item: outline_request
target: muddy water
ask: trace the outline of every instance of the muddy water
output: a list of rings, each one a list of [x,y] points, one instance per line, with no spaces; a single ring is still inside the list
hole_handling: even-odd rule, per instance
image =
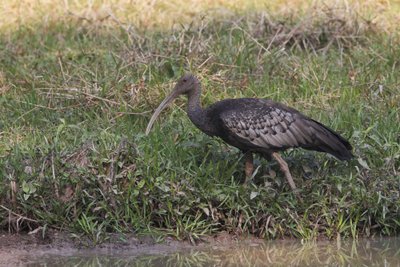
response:
[[[28,266],[154,266],[400,266],[400,238],[389,238],[385,239],[362,239],[355,241],[330,242],[326,241],[312,242],[302,244],[298,241],[276,241],[261,243],[250,243],[243,246],[239,243],[226,246],[209,246],[184,248],[174,252],[168,251],[152,251],[148,253],[144,251],[137,255],[115,251],[100,254],[92,253],[78,253],[66,256],[61,254],[43,255]]]

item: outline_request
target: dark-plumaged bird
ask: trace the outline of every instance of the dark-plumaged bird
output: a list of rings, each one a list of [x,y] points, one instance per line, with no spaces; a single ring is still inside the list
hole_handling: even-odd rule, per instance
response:
[[[305,149],[329,153],[341,160],[348,160],[352,158],[352,147],[347,140],[331,129],[294,109],[268,99],[249,98],[227,99],[214,103],[204,110],[200,104],[201,85],[198,79],[192,74],[187,74],[180,78],[171,94],[165,98],[156,110],[150,120],[146,130],[146,136],[150,131],[152,126],[158,115],[177,97],[182,94],[187,95],[188,101],[187,114],[195,126],[208,135],[219,137],[229,144],[240,149],[245,155],[245,165],[246,183],[253,173],[253,153],[258,153],[269,160],[273,157],[278,163],[293,191],[296,187],[287,164],[278,152],[291,148],[301,147]]]

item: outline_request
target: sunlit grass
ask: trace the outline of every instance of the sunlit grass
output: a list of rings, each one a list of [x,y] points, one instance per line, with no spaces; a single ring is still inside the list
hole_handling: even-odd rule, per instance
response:
[[[344,18],[348,12],[355,16],[359,16],[387,31],[397,28],[400,6],[399,1],[356,1],[352,0],[330,1],[292,0],[288,1],[276,0],[269,1],[245,0],[223,0],[215,1],[191,0],[187,1],[177,0],[160,1],[128,0],[66,0],[62,1],[42,0],[25,0],[17,1],[1,0],[0,29],[7,31],[23,26],[34,27],[37,23],[46,25],[56,22],[69,22],[74,19],[86,24],[98,23],[111,25],[130,26],[139,30],[148,29],[168,29],[181,23],[197,23],[203,18],[228,18],[236,14],[242,15],[255,12],[266,12],[274,16],[290,15],[299,17],[305,14],[312,14],[308,19],[314,19],[326,16],[325,12],[333,12]]]

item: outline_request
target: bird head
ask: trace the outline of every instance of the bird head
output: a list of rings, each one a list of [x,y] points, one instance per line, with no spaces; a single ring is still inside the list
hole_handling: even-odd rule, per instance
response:
[[[173,91],[164,99],[155,111],[150,120],[148,125],[146,129],[146,136],[150,132],[151,128],[154,123],[156,119],[162,111],[180,95],[183,94],[189,95],[199,83],[198,79],[193,75],[191,74],[186,74],[180,78],[177,82],[175,86]]]
[[[199,83],[198,79],[193,75],[189,73],[190,74],[186,74],[179,79],[176,84],[174,88],[173,92],[176,92],[177,95],[184,94],[189,94],[189,92],[193,90],[196,84],[197,85]]]

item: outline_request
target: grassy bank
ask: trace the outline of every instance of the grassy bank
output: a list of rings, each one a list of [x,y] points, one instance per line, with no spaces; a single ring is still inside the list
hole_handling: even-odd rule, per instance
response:
[[[9,4],[5,10],[12,20],[1,21],[0,66],[0,227],[14,231],[52,227],[88,237],[96,243],[103,241],[109,232],[167,235],[194,241],[203,235],[226,231],[236,234],[249,233],[266,238],[295,237],[308,239],[323,236],[330,238],[398,234],[400,230],[400,119],[399,114],[400,92],[400,48],[398,40],[396,16],[399,5],[394,3],[360,5],[353,1],[333,6],[303,2],[301,11],[295,11],[299,0],[287,6],[277,0],[271,5],[240,5],[240,1],[219,4],[210,8],[200,2],[188,1],[177,11],[169,6],[150,5],[151,12],[138,12],[138,7],[121,0],[119,5],[79,2],[63,6],[26,1],[25,6]],[[297,150],[284,153],[304,201],[300,203],[290,190],[276,164],[259,158],[253,186],[243,187],[243,163],[237,150],[203,134],[192,125],[185,114],[185,99],[178,100],[174,107],[165,112],[149,136],[144,136],[144,130],[153,110],[171,89],[175,80],[186,71],[194,72],[203,82],[203,105],[229,97],[264,97],[283,102],[339,131],[353,143],[355,159],[346,164],[323,154]]]

